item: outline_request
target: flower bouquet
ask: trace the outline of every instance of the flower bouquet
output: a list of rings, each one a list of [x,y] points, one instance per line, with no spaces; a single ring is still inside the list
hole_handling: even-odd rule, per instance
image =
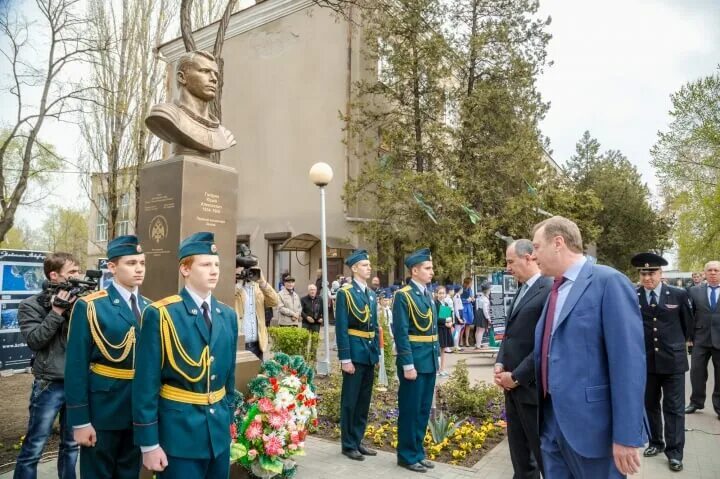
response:
[[[277,476],[284,478],[294,477],[296,466],[292,456],[304,455],[305,438],[317,425],[317,400],[313,383],[314,373],[301,356],[289,356],[283,353],[277,353],[272,359],[264,362],[259,375],[248,384],[250,394],[247,400],[239,399],[236,409],[234,422],[231,426],[231,462],[240,464],[256,476],[262,478],[271,478]]]

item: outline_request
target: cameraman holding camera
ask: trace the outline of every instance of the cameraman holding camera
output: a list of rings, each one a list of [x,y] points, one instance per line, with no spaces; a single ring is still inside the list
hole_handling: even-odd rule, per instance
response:
[[[81,277],[78,260],[69,253],[56,252],[48,255],[44,262],[44,272],[49,284],[44,291],[19,302],[18,319],[22,335],[34,354],[32,370],[35,377],[30,398],[28,428],[16,464],[13,479],[35,479],[37,475],[37,466],[46,443],[51,434],[55,419],[59,415],[61,441],[58,456],[58,476],[63,479],[72,479],[76,477],[75,469],[78,453],[78,445],[73,438],[73,430],[67,425],[64,386],[65,359],[69,318],[72,306],[76,299],[68,290],[52,287]]]
[[[240,251],[236,258],[236,275],[235,308],[238,320],[238,331],[245,336],[245,349],[252,352],[262,361],[263,357],[263,352],[267,350],[268,344],[268,335],[265,320],[265,308],[276,307],[280,302],[277,294],[270,284],[265,280],[261,268],[257,267],[258,261],[251,253],[247,246],[241,244]]]

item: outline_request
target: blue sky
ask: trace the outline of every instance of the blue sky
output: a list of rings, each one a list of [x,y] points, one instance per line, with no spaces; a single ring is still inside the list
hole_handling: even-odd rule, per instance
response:
[[[577,141],[586,129],[601,142],[603,149],[619,149],[636,165],[651,188],[655,190],[656,178],[650,163],[649,151],[656,139],[657,131],[666,128],[669,121],[670,95],[686,82],[714,73],[720,63],[720,0],[541,0],[541,14],[553,18],[549,31],[554,35],[549,46],[549,58],[555,62],[540,79],[539,86],[545,100],[551,102],[551,108],[541,126],[544,134],[550,138],[553,158],[562,165],[572,154]],[[43,129],[42,138],[56,145],[61,153],[72,160],[82,152],[79,131],[71,126],[49,122]],[[48,199],[53,202],[78,205],[85,200],[85,192],[80,188],[78,175],[63,175],[63,188]],[[43,211],[23,209],[19,213],[19,218],[32,226],[38,226],[44,218]],[[3,93],[0,97],[0,123],[5,123],[12,114],[12,104]],[[24,11],[30,10],[34,2],[13,0]]]
[[[573,154],[576,142],[585,130],[589,130],[605,149],[619,149],[636,165],[651,188],[655,189],[656,181],[649,152],[657,137],[657,131],[666,129],[669,122],[670,95],[687,82],[714,73],[720,63],[720,0],[605,0],[600,2],[584,0],[541,0],[542,14],[553,16],[549,30],[553,35],[549,48],[549,58],[555,62],[540,79],[539,86],[545,100],[551,102],[551,109],[542,124],[543,133],[550,138],[554,159],[562,164]]]

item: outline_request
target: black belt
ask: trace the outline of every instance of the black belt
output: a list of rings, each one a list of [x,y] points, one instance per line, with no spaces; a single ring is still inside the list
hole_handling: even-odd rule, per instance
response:
[[[259,343],[259,341],[255,340],[257,341],[247,342],[246,340],[245,344],[246,346],[249,345],[258,345]]]

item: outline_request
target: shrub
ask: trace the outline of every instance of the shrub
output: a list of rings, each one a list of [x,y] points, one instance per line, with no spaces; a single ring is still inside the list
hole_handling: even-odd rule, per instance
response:
[[[319,333],[311,333],[307,330],[303,328],[291,327],[270,327],[268,332],[273,344],[272,348],[274,352],[282,352],[290,356],[298,355],[303,357],[308,364],[314,364],[316,360],[319,341]]]
[[[323,379],[316,381],[316,393],[319,399],[317,407],[318,415],[321,419],[335,424],[339,424],[340,418],[341,389],[342,383],[342,374],[338,373],[332,373]]]
[[[465,361],[463,360],[457,363],[448,381],[438,387],[437,400],[443,409],[453,415],[460,417],[471,417],[481,420],[497,420],[504,417],[504,395],[498,388],[481,381],[471,385],[469,379],[468,369]]]

